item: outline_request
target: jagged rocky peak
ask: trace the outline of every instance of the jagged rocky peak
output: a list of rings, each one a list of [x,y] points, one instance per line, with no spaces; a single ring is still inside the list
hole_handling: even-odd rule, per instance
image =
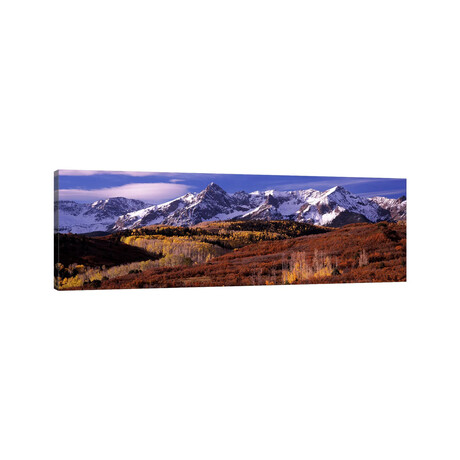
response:
[[[272,205],[275,206],[278,204],[278,199],[276,198],[275,197],[273,193],[271,193],[267,195],[266,200],[266,204]]]
[[[119,206],[123,206],[142,205],[147,203],[140,200],[133,199],[129,199],[124,197],[111,197],[104,200],[98,200],[92,203],[91,206],[92,208],[96,207]]]
[[[236,205],[241,206],[249,206],[250,204],[251,195],[248,193],[244,191],[237,191],[231,195],[232,199]]]
[[[206,192],[211,192],[226,193],[224,189],[223,189],[217,184],[213,182],[212,182],[203,190]]]
[[[227,201],[228,197],[227,192],[220,187],[220,186],[213,182],[211,182],[207,187],[196,195],[197,201],[207,200],[206,201],[212,200],[219,201],[223,200]]]
[[[324,196],[339,197],[343,197],[356,196],[342,186],[336,186],[327,190],[323,193]]]
[[[111,197],[111,198],[96,201],[91,204],[85,214],[93,214],[102,213],[106,216],[112,215],[117,216],[141,209],[146,208],[148,204],[140,200],[124,198],[125,197]]]
[[[332,188],[327,190],[326,193],[340,192],[343,193],[350,193],[342,186],[338,185],[333,187]]]
[[[238,191],[233,193],[233,197],[239,199],[246,199],[250,197],[250,194],[244,191]]]

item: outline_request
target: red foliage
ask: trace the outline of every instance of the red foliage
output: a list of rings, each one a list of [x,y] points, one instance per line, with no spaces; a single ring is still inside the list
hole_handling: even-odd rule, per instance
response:
[[[308,283],[339,283],[406,281],[406,224],[401,222],[380,224],[352,224],[327,233],[305,236],[283,240],[267,241],[249,245],[202,264],[190,267],[158,268],[138,274],[132,274],[102,282],[101,289],[155,287],[223,286],[281,284],[281,271],[285,262],[295,252],[303,252],[311,264],[316,252],[320,252],[336,260],[339,274],[312,279]],[[367,255],[366,265],[360,264],[360,255],[364,249]]]

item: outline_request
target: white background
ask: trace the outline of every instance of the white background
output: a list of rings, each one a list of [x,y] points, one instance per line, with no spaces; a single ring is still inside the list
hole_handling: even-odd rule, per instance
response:
[[[3,2],[0,8],[2,197],[0,357],[0,456],[4,459],[353,459],[458,459],[460,455],[459,336],[458,166],[453,162],[459,151],[459,12],[455,1],[168,1],[15,1]],[[408,177],[408,282],[399,284],[155,290],[59,293],[52,290],[52,172],[57,168],[196,172]]]

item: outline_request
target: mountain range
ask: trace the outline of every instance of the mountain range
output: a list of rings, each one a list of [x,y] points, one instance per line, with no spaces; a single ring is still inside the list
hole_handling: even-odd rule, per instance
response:
[[[319,225],[338,227],[351,223],[362,222],[395,221],[406,219],[406,196],[396,199],[381,197],[368,198],[353,194],[341,186],[331,188],[323,192],[312,189],[289,191],[266,190],[248,193],[241,191],[229,194],[214,182],[198,193],[190,193],[159,205],[150,205],[142,201],[119,197],[100,200],[90,204],[84,204],[71,201],[59,201],[55,203],[55,232],[88,233],[98,231],[110,232],[156,224],[183,226],[195,225],[203,221],[228,220],[292,220]]]
[[[104,200],[100,200],[89,204],[85,203],[78,203],[74,201],[62,200],[55,202],[54,212],[55,214],[55,232],[68,233],[88,233],[98,231],[106,232],[113,227],[118,218],[122,215],[148,207],[150,205],[140,200],[129,199],[121,197],[117,197]]]

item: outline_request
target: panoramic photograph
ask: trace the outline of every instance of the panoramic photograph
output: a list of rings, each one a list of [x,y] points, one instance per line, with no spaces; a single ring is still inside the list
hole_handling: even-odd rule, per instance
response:
[[[86,290],[185,287],[288,285],[304,284],[406,282],[406,179],[388,178],[216,174],[82,170],[59,170],[54,173],[54,286],[58,290]]]

